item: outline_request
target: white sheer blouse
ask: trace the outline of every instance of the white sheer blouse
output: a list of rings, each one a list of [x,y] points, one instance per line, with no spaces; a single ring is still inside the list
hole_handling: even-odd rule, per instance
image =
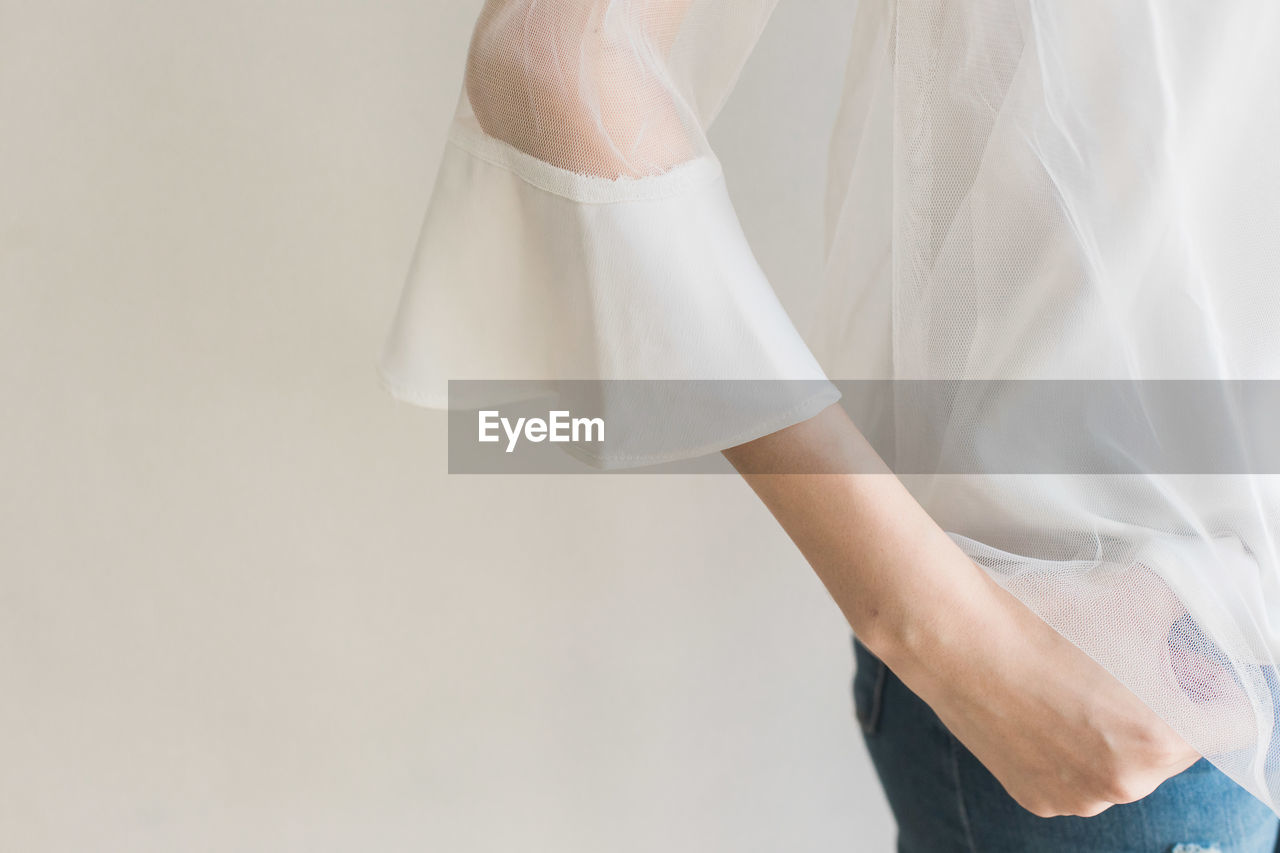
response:
[[[447,379],[873,379],[1276,380],[1280,371],[1280,4],[1258,0],[965,0],[860,0],[830,163],[822,324],[803,339],[775,297],[742,232],[706,133],[773,10],[773,0],[488,0],[475,28],[464,89],[411,269],[377,368],[384,386],[399,399],[445,408]],[[1279,802],[1280,495],[1274,475],[1141,473],[931,474],[902,477],[922,504],[980,566],[1137,693],[1207,757],[1275,810]],[[739,418],[689,444],[692,452],[726,447],[810,417],[840,395],[820,380],[782,411]],[[903,442],[925,429],[980,454],[984,411],[961,408],[940,426],[900,418],[891,427]]]

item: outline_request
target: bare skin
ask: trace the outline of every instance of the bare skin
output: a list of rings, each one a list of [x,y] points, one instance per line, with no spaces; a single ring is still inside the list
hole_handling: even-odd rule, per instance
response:
[[[1112,805],[1138,800],[1201,756],[1119,681],[998,585],[945,534],[886,467],[881,474],[838,473],[866,469],[874,453],[840,406],[834,404],[815,418],[723,452],[797,544],[861,640],[931,706],[951,732],[993,773],[1015,800],[1037,816],[1096,815]]]

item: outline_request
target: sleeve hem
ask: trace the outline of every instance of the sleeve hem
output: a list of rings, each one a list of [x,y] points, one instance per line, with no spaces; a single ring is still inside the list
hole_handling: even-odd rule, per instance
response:
[[[604,470],[644,467],[691,459],[714,453],[752,441],[809,419],[840,400],[843,395],[834,384],[826,383],[824,388],[793,407],[743,430],[691,447],[660,454],[590,453],[575,445],[561,446],[563,451],[591,467]]]
[[[665,199],[713,182],[723,173],[718,159],[711,155],[702,155],[674,167],[666,173],[649,177],[613,179],[581,173],[559,167],[531,155],[502,140],[485,133],[474,121],[458,118],[451,126],[447,140],[472,156],[513,173],[529,184],[549,193],[582,203],[598,204]]]

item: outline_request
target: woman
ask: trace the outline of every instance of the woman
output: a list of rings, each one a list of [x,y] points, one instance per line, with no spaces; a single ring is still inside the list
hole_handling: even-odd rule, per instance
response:
[[[1276,307],[1280,121],[1274,38],[1280,31],[1280,7],[1256,3],[864,0],[858,8],[844,97],[831,148],[824,317],[812,351],[791,325],[746,245],[705,135],[774,5],[766,0],[487,0],[475,30],[458,115],[399,309],[378,366],[384,385],[400,399],[444,408],[446,379],[754,379],[802,389],[763,408],[728,405],[713,394],[686,407],[718,414],[684,435],[686,454],[721,449],[796,542],[846,616],[858,640],[855,699],[870,751],[898,821],[900,850],[1273,850],[1277,840],[1273,613],[1280,613],[1274,528],[1280,502],[1267,479],[1215,471],[1193,477],[1134,459],[1100,424],[1087,447],[1090,472],[1073,467],[1075,444],[1047,471],[989,470],[992,413],[1026,408],[1018,393],[989,380],[1111,381],[1272,379],[1280,364],[1266,326]],[[856,427],[824,378],[894,380],[894,393],[873,399]],[[942,420],[918,415],[902,380],[960,382]],[[1167,434],[1149,385],[1138,386],[1138,413],[1158,440]],[[970,463],[959,470],[901,462],[932,446]],[[1228,438],[1246,444],[1248,420],[1225,403]],[[894,466],[882,462],[867,435],[892,435]],[[635,464],[658,459],[623,446],[604,463]]]

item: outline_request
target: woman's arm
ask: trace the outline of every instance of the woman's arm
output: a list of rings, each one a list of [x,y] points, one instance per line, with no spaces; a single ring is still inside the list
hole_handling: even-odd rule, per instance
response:
[[[986,765],[1020,804],[1040,816],[1097,814],[1113,804],[1136,800],[1199,759],[1199,754],[1114,677],[999,586],[946,535],[879,458],[838,404],[811,419],[723,452],[796,543],[866,646],[932,707],[951,731]]]
[[[1111,676],[990,580],[936,525],[891,473],[851,475],[870,448],[839,406],[809,420],[726,452],[808,558],[857,632],[1032,812],[1084,814],[1143,795],[1196,757],[1175,734]],[[476,25],[467,68],[465,105],[485,133],[554,168],[585,177],[644,181],[709,150],[703,127],[734,79],[773,2],[689,4],[689,0],[487,0]],[[790,327],[780,306],[745,305],[738,271],[755,268],[744,243],[723,248],[742,256],[704,276],[687,278],[671,267],[622,297],[607,264],[584,271],[583,259],[530,255],[551,273],[564,268],[581,288],[569,296],[536,280],[483,280],[488,294],[505,294],[537,308],[516,324],[492,328],[534,330],[521,345],[493,338],[445,336],[457,348],[440,361],[452,370],[499,378],[494,365],[512,365],[534,353],[565,376],[671,375],[670,366],[684,364],[687,374],[727,379],[741,369],[740,348],[750,357],[777,347],[777,330]],[[629,223],[646,212],[636,203],[615,200],[601,204],[537,196],[537,209],[497,233],[504,251],[552,234],[579,240],[579,255],[618,264],[668,253],[672,246],[660,228],[633,230]],[[446,274],[406,303],[424,329],[429,317],[482,316],[486,308]],[[469,177],[492,165],[478,157],[456,176],[449,202],[434,210],[434,220],[447,223],[485,215],[477,199],[489,199],[488,189],[468,197]],[[491,269],[488,260],[442,239],[420,243],[419,262],[446,270]],[[741,332],[703,344],[660,327],[684,312],[715,330]],[[610,317],[611,325],[583,326],[584,313],[554,331],[537,325],[563,307],[581,304]],[[429,334],[408,333],[393,351],[408,361]],[[733,233],[731,210],[720,208],[705,234]],[[795,352],[781,351],[760,364],[794,366]],[[512,192],[496,198],[520,212],[530,199]],[[695,344],[650,359],[661,343]],[[688,302],[679,302],[681,280],[690,289]],[[669,56],[683,44],[682,63]],[[703,11],[691,30],[688,14]]]

